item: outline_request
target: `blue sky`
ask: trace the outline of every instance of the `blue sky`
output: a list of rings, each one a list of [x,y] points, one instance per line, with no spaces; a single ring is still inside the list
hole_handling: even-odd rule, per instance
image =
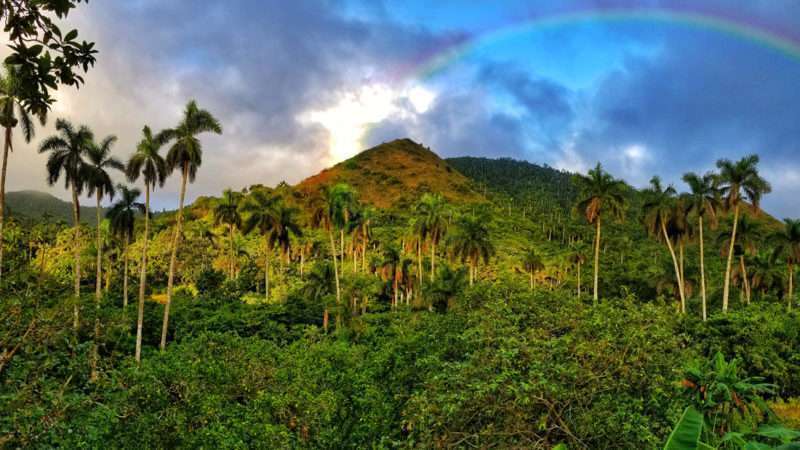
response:
[[[617,176],[639,187],[656,173],[681,188],[680,177],[685,171],[710,171],[719,157],[737,158],[756,151],[762,158],[762,171],[772,182],[775,191],[764,199],[765,209],[778,216],[797,216],[800,193],[800,60],[738,35],[691,25],[638,18],[634,21],[579,20],[503,33],[531,19],[567,11],[650,8],[662,11],[694,11],[800,43],[800,3],[788,0],[760,0],[734,6],[730,1],[436,1],[333,1],[232,0],[221,2],[139,0],[122,2],[89,2],[68,19],[86,38],[98,41],[98,63],[81,91],[61,90],[54,113],[91,126],[101,135],[118,134],[117,154],[124,158],[132,149],[145,122],[156,129],[173,125],[189,97],[218,115],[226,131],[222,137],[205,137],[206,158],[190,197],[258,183],[296,182],[370,145],[405,136],[429,145],[442,156],[474,155],[513,157],[580,172],[600,161]],[[8,189],[45,189],[42,158],[32,150],[14,153]],[[421,63],[451,47],[453,42],[475,42],[466,52],[428,76]],[[154,197],[161,208],[175,205],[176,179]]]

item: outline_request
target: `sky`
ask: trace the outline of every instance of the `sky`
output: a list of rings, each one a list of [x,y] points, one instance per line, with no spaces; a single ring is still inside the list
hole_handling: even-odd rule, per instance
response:
[[[714,169],[715,160],[758,153],[762,171],[774,188],[762,203],[767,211],[779,217],[797,217],[800,194],[800,30],[800,2],[789,0],[718,1],[475,1],[235,0],[200,2],[189,0],[125,0],[82,3],[67,19],[67,26],[79,28],[81,38],[95,41],[100,52],[81,89],[61,88],[49,120],[31,144],[16,142],[9,169],[8,190],[37,189],[68,199],[64,185],[46,186],[43,156],[36,153],[39,140],[53,133],[55,117],[90,126],[98,136],[118,135],[114,153],[125,161],[134,149],[145,124],[157,130],[175,125],[190,98],[221,120],[224,134],[203,136],[204,158],[196,182],[189,187],[188,199],[257,184],[295,183],[368,147],[404,136],[429,146],[442,157],[463,156],[510,157],[581,173],[599,162],[614,175],[642,188],[654,173],[683,191],[682,174],[688,171],[703,172]],[[156,209],[177,206],[178,175],[152,197]]]

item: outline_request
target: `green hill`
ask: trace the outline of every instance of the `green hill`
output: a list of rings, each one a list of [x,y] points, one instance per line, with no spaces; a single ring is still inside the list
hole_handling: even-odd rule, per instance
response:
[[[68,223],[72,223],[72,207],[71,202],[62,200],[48,193],[32,190],[22,190],[24,191],[7,192],[6,197],[10,217],[39,219],[49,215],[53,221],[63,220]],[[96,221],[96,208],[89,206],[81,206],[80,213],[82,222],[94,225]],[[105,214],[105,208],[103,208],[101,214]]]

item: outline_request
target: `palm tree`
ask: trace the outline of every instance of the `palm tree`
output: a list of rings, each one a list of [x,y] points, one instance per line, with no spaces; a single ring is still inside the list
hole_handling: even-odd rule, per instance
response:
[[[144,232],[140,265],[139,296],[138,301],[137,332],[135,356],[136,362],[140,363],[144,306],[146,287],[147,261],[147,252],[149,240],[150,208],[150,189],[155,190],[156,186],[163,187],[167,176],[167,164],[158,152],[162,144],[158,138],[154,137],[151,130],[148,126],[144,126],[142,133],[142,138],[138,144],[135,152],[130,158],[127,165],[126,172],[129,181],[134,182],[142,176],[145,187],[145,193]]]
[[[663,189],[659,177],[655,176],[650,180],[650,187],[645,191],[646,199],[643,206],[644,216],[644,222],[649,234],[666,243],[673,262],[681,306],[681,312],[686,313],[685,291],[679,264],[672,243],[672,238],[667,231],[667,227],[673,219],[675,212],[676,201],[675,197],[676,191],[671,185]]]
[[[94,195],[96,200],[96,223],[97,270],[95,298],[98,303],[101,296],[101,286],[102,270],[101,263],[103,248],[100,230],[101,214],[101,202],[104,195],[113,200],[115,193],[114,184],[107,170],[112,169],[124,170],[124,165],[117,159],[110,155],[112,146],[117,140],[116,136],[108,136],[99,144],[94,143],[88,148],[86,153],[87,159],[85,180],[89,196]]]
[[[786,261],[788,272],[787,285],[787,307],[790,311],[794,300],[793,285],[794,273],[796,264],[800,263],[800,219],[784,219],[784,228],[779,232],[773,234],[770,239],[775,247],[774,252],[775,257],[781,257]]]
[[[534,249],[529,249],[523,257],[523,266],[525,270],[529,275],[529,282],[531,291],[534,288],[535,282],[534,278],[536,273],[544,269],[544,265],[541,258]]]
[[[486,223],[488,216],[479,217],[472,215],[466,215],[459,220],[457,230],[450,238],[451,254],[455,257],[468,264],[470,285],[472,287],[477,271],[477,265],[482,258],[487,264],[489,260],[495,253],[495,249],[491,241]]]
[[[736,162],[725,159],[718,160],[716,165],[720,170],[721,192],[725,197],[726,208],[734,208],[733,223],[727,256],[726,267],[723,289],[723,313],[728,311],[732,260],[733,256],[740,210],[740,202],[743,193],[751,203],[754,209],[758,210],[761,197],[771,191],[771,185],[759,175],[757,166],[760,158],[756,155],[748,155]]]
[[[74,242],[74,291],[75,297],[73,307],[73,327],[77,332],[79,325],[80,282],[81,278],[80,263],[80,212],[79,196],[83,191],[85,184],[84,176],[86,171],[85,166],[84,155],[93,141],[93,134],[88,127],[82,126],[77,129],[69,122],[59,118],[56,122],[56,130],[60,133],[44,140],[40,145],[39,153],[49,153],[47,164],[48,184],[54,185],[64,173],[65,188],[71,189],[73,221],[75,231]]]
[[[584,248],[581,242],[578,244],[573,245],[571,252],[568,257],[570,263],[576,267],[577,271],[577,278],[576,282],[577,290],[577,297],[580,298],[581,294],[581,269],[582,265],[586,262],[586,257]]]
[[[35,126],[30,114],[23,105],[24,92],[19,73],[20,69],[16,66],[5,65],[5,74],[0,73],[0,125],[5,129],[5,140],[2,159],[2,167],[0,171],[0,279],[2,279],[4,248],[5,189],[9,152],[13,150],[12,146],[13,140],[13,130],[20,124],[25,143],[30,143],[35,133]],[[46,122],[46,109],[35,114],[43,127]]]
[[[399,271],[402,257],[399,248],[392,244],[384,246],[382,259],[380,263],[380,270],[379,272],[383,280],[391,282],[392,286],[393,295],[391,304],[392,308],[396,308],[398,304],[398,297],[400,277]]]
[[[244,216],[242,223],[242,233],[248,234],[257,230],[264,240],[265,286],[265,301],[269,301],[269,257],[274,245],[272,237],[272,232],[276,226],[276,212],[278,197],[270,195],[265,190],[254,190],[242,204],[240,208]]]
[[[578,188],[580,195],[576,208],[586,218],[587,222],[595,225],[594,260],[594,281],[593,302],[597,302],[599,298],[599,262],[601,231],[601,217],[606,216],[620,220],[623,216],[625,207],[625,192],[626,186],[623,181],[615,179],[608,173],[604,171],[599,162],[596,167],[588,172],[588,175],[575,175],[573,179]]]
[[[272,236],[271,239],[278,247],[280,254],[280,264],[283,265],[284,259],[288,257],[291,246],[292,237],[296,238],[302,236],[302,232],[297,217],[299,211],[296,208],[288,207],[280,202],[275,209],[274,216],[274,226],[271,231]]]
[[[715,174],[711,173],[706,173],[702,177],[690,171],[683,176],[683,181],[687,183],[691,191],[686,197],[688,212],[690,216],[696,217],[698,226],[699,257],[700,263],[700,277],[702,304],[702,317],[705,322],[707,319],[707,299],[705,273],[704,250],[704,219],[708,219],[712,227],[716,225],[717,217],[717,212],[721,205],[717,185],[717,178]]]
[[[242,224],[242,219],[239,210],[241,202],[241,195],[232,191],[231,189],[226,189],[223,193],[222,198],[213,209],[213,213],[215,225],[224,224],[228,226],[229,236],[229,278],[234,279],[235,263],[235,257],[233,253],[234,232],[236,228],[240,228]]]
[[[186,106],[183,118],[176,128],[163,130],[159,135],[159,141],[164,144],[172,142],[167,154],[166,161],[169,171],[180,170],[182,177],[178,211],[172,245],[168,277],[167,296],[164,312],[160,350],[165,351],[170,307],[172,298],[177,252],[180,239],[183,219],[183,209],[187,182],[194,182],[197,172],[202,162],[202,145],[197,136],[205,132],[222,133],[222,127],[216,118],[209,112],[198,107],[196,102],[192,99]]]
[[[137,213],[144,214],[146,213],[145,205],[136,201],[141,194],[141,190],[134,188],[129,188],[121,184],[116,187],[120,194],[120,198],[109,210],[106,215],[110,222],[110,227],[113,234],[120,236],[123,240],[123,259],[124,263],[123,280],[123,307],[126,311],[128,303],[128,246],[133,236],[136,216]]]
[[[422,239],[427,238],[430,244],[431,258],[431,271],[430,275],[431,281],[434,281],[435,272],[436,250],[437,245],[445,235],[448,225],[446,214],[447,204],[441,194],[429,194],[425,193],[416,206],[416,212],[422,225],[421,229],[423,233]]]
[[[110,154],[112,145],[116,142],[116,136],[108,136],[99,144],[92,142],[86,152],[87,160],[85,166],[85,180],[89,196],[95,195],[96,201],[96,258],[95,323],[94,327],[95,341],[92,354],[90,379],[95,380],[97,375],[96,369],[98,360],[98,346],[100,331],[99,311],[100,307],[102,279],[103,238],[101,230],[101,202],[103,197],[107,196],[112,200],[115,194],[115,188],[107,169],[116,169],[124,171],[124,165]]]
[[[723,256],[726,256],[728,251],[732,248],[734,253],[739,256],[739,267],[738,272],[740,276],[742,284],[742,289],[745,297],[745,301],[749,304],[751,299],[750,284],[745,261],[746,256],[756,254],[757,248],[764,236],[764,231],[762,223],[745,216],[739,219],[736,236],[736,241],[732,247],[728,241],[729,236],[723,233],[720,238]],[[732,224],[728,228],[732,228],[737,225]]]
[[[336,283],[336,295],[337,305],[341,300],[341,294],[336,246],[333,236],[334,228],[339,227],[342,231],[347,221],[348,221],[350,209],[354,203],[355,195],[352,189],[349,185],[341,183],[330,188],[324,189],[322,201],[315,206],[313,216],[313,222],[326,230],[329,236],[331,251],[331,255],[334,266],[334,275]]]

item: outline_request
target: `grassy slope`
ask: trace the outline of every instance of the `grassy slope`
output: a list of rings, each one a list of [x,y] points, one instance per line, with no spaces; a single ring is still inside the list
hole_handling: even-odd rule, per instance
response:
[[[397,207],[401,208],[413,204],[424,192],[439,192],[450,201],[459,203],[479,201],[484,198],[477,193],[469,179],[454,169],[430,150],[408,139],[402,139],[385,143],[364,151],[351,158],[302,181],[296,188],[306,195],[316,195],[322,187],[345,182],[356,188],[362,201],[381,208]]]

